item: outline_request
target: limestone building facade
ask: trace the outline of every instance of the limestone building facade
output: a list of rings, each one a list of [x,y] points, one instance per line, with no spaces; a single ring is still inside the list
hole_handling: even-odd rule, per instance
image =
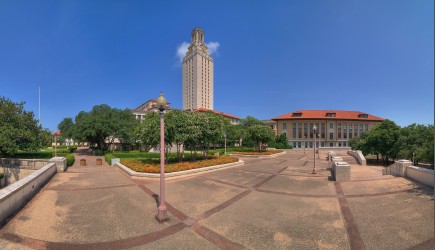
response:
[[[189,109],[192,110],[200,108],[205,108],[213,111],[213,102],[214,98],[213,91],[214,87],[213,76],[213,60],[204,41],[204,31],[200,28],[195,28],[191,34],[191,43],[182,62],[182,106],[183,110]]]
[[[313,126],[317,127],[316,147],[348,147],[350,139],[360,136],[363,132],[368,131],[375,125],[385,119],[358,111],[326,110],[301,110],[286,114],[271,119],[276,121],[277,134],[286,134],[288,143],[295,148],[312,148],[314,143]]]
[[[143,120],[144,116],[149,112],[157,112],[159,111],[157,107],[157,100],[155,99],[151,99],[142,104],[138,107],[132,110],[132,112],[134,116],[137,120]],[[167,106],[167,110],[169,110],[171,109],[170,104],[168,101]]]

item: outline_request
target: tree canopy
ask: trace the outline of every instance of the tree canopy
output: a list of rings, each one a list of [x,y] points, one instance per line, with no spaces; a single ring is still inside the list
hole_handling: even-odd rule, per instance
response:
[[[258,145],[258,150],[261,150],[261,145],[266,143],[274,138],[274,134],[271,128],[267,126],[263,125],[254,125],[249,127],[248,127],[246,131],[247,135],[247,138],[255,142],[255,145]]]
[[[129,109],[122,110],[114,108],[104,104],[94,106],[90,112],[80,111],[73,122],[71,118],[65,118],[58,126],[64,136],[71,137],[77,140],[90,142],[92,144],[97,144],[97,147],[103,149],[107,149],[109,145],[115,143],[117,139],[122,143],[130,144],[134,143],[133,132],[138,123]]]
[[[33,112],[26,111],[24,108],[24,102],[16,103],[4,97],[0,97],[0,154],[5,155],[14,155],[18,150],[31,151],[36,151],[38,150],[47,144],[46,132],[38,123],[34,116]]]
[[[359,137],[351,139],[349,143],[352,148],[360,150],[366,155],[369,154],[378,154],[382,155],[384,161],[388,161],[390,159],[396,159],[400,158],[412,160],[414,158],[418,163],[418,160],[428,162],[433,164],[434,160],[434,125],[422,125],[412,124],[406,127],[402,128],[398,126],[393,122],[389,120],[385,120],[375,126],[374,126],[372,130],[364,133]]]

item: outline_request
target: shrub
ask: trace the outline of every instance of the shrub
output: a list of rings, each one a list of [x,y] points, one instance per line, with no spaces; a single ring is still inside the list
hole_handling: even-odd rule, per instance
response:
[[[98,150],[94,150],[94,155],[97,156],[103,156],[104,154],[105,153],[101,150],[97,149]]]
[[[0,173],[0,178],[1,180],[4,176],[4,173]]]
[[[67,166],[72,166],[74,164],[75,160],[74,154],[70,153],[71,154],[68,154],[65,156],[67,161]]]

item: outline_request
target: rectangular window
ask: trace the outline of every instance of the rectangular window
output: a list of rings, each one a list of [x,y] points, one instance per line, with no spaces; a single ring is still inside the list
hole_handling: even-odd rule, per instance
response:
[[[330,124],[329,128],[332,129],[335,127],[333,125],[335,124],[331,123]]]
[[[293,142],[293,148],[296,148],[296,142]]]
[[[302,138],[302,125],[300,122],[298,125],[298,138]]]
[[[296,125],[294,122],[292,125],[293,132],[292,130],[293,138],[296,138]]]
[[[298,142],[298,148],[301,148],[301,142]]]
[[[329,133],[329,139],[331,140],[335,139],[333,137],[333,133]]]
[[[310,138],[313,138],[313,131],[314,133],[313,128],[313,123],[310,123],[309,132],[310,130]]]
[[[357,137],[358,135],[358,124],[354,124],[354,137]]]
[[[287,124],[285,123],[283,123],[283,129],[286,130],[287,128]]]
[[[321,142],[321,147],[324,147],[324,142]]]
[[[325,138],[325,123],[322,123],[321,126],[321,138]]]
[[[337,136],[340,140],[341,138],[341,123],[338,123],[337,128],[338,131],[336,132],[338,133]]]
[[[313,146],[313,142],[310,142],[309,145],[310,148],[314,147]]]
[[[340,148],[342,144],[341,143],[340,141],[338,144],[338,145]]]
[[[349,139],[352,138],[353,129],[352,124],[349,124]]]
[[[368,124],[365,124],[365,131],[368,131]]]
[[[304,138],[307,138],[308,128],[308,123],[304,123]]]
[[[360,137],[362,135],[363,131],[363,124],[360,124],[359,127],[360,128],[359,131]]]

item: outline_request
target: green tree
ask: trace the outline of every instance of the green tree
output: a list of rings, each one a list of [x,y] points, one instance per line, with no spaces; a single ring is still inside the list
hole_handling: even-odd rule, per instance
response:
[[[247,133],[247,137],[255,143],[254,148],[256,144],[257,146],[258,144],[258,151],[262,150],[261,149],[261,145],[273,139],[274,137],[273,131],[270,127],[263,125],[254,125],[249,127],[248,127],[246,131]]]
[[[241,118],[240,124],[244,127],[246,128],[257,125],[265,125],[261,121],[252,116],[247,116],[246,118],[242,119]]]
[[[75,120],[74,132],[76,139],[83,141],[88,141],[93,144],[97,144],[98,148],[106,150],[110,144],[115,143],[117,139],[122,143],[126,143],[128,144],[133,143],[133,132],[138,123],[129,109],[122,110],[110,107],[110,106],[104,104],[95,106],[90,112],[81,111],[76,117]]]
[[[140,124],[135,130],[135,136],[140,143],[143,150],[148,151],[152,148],[154,148],[158,146],[160,142],[160,117],[158,113],[154,112],[148,112],[144,117]]]
[[[68,117],[69,118],[65,118],[59,123],[58,128],[62,135],[67,138],[74,138],[75,135],[74,130],[74,124],[75,126],[73,119]]]
[[[51,146],[52,140],[52,134],[50,130],[48,129],[41,129],[39,133],[39,138],[42,147],[47,147]]]
[[[388,163],[389,159],[396,159],[399,152],[399,148],[397,144],[399,139],[400,131],[400,127],[396,125],[393,121],[389,120],[385,120],[380,123],[374,126],[371,131],[363,133],[359,138],[351,140],[349,143],[353,149],[361,150],[364,155],[371,154],[382,155],[383,161]]]
[[[0,97],[0,154],[5,155],[14,155],[18,150],[35,151],[41,148],[43,143],[41,143],[42,136],[40,135],[42,128],[34,117],[33,112],[25,111],[23,102],[15,103],[4,97]]]
[[[434,125],[423,125],[415,123],[401,129],[399,139],[397,144],[398,152],[398,157],[405,159],[414,160],[414,163],[418,163],[420,161],[424,161],[429,163],[433,163],[433,159]]]

